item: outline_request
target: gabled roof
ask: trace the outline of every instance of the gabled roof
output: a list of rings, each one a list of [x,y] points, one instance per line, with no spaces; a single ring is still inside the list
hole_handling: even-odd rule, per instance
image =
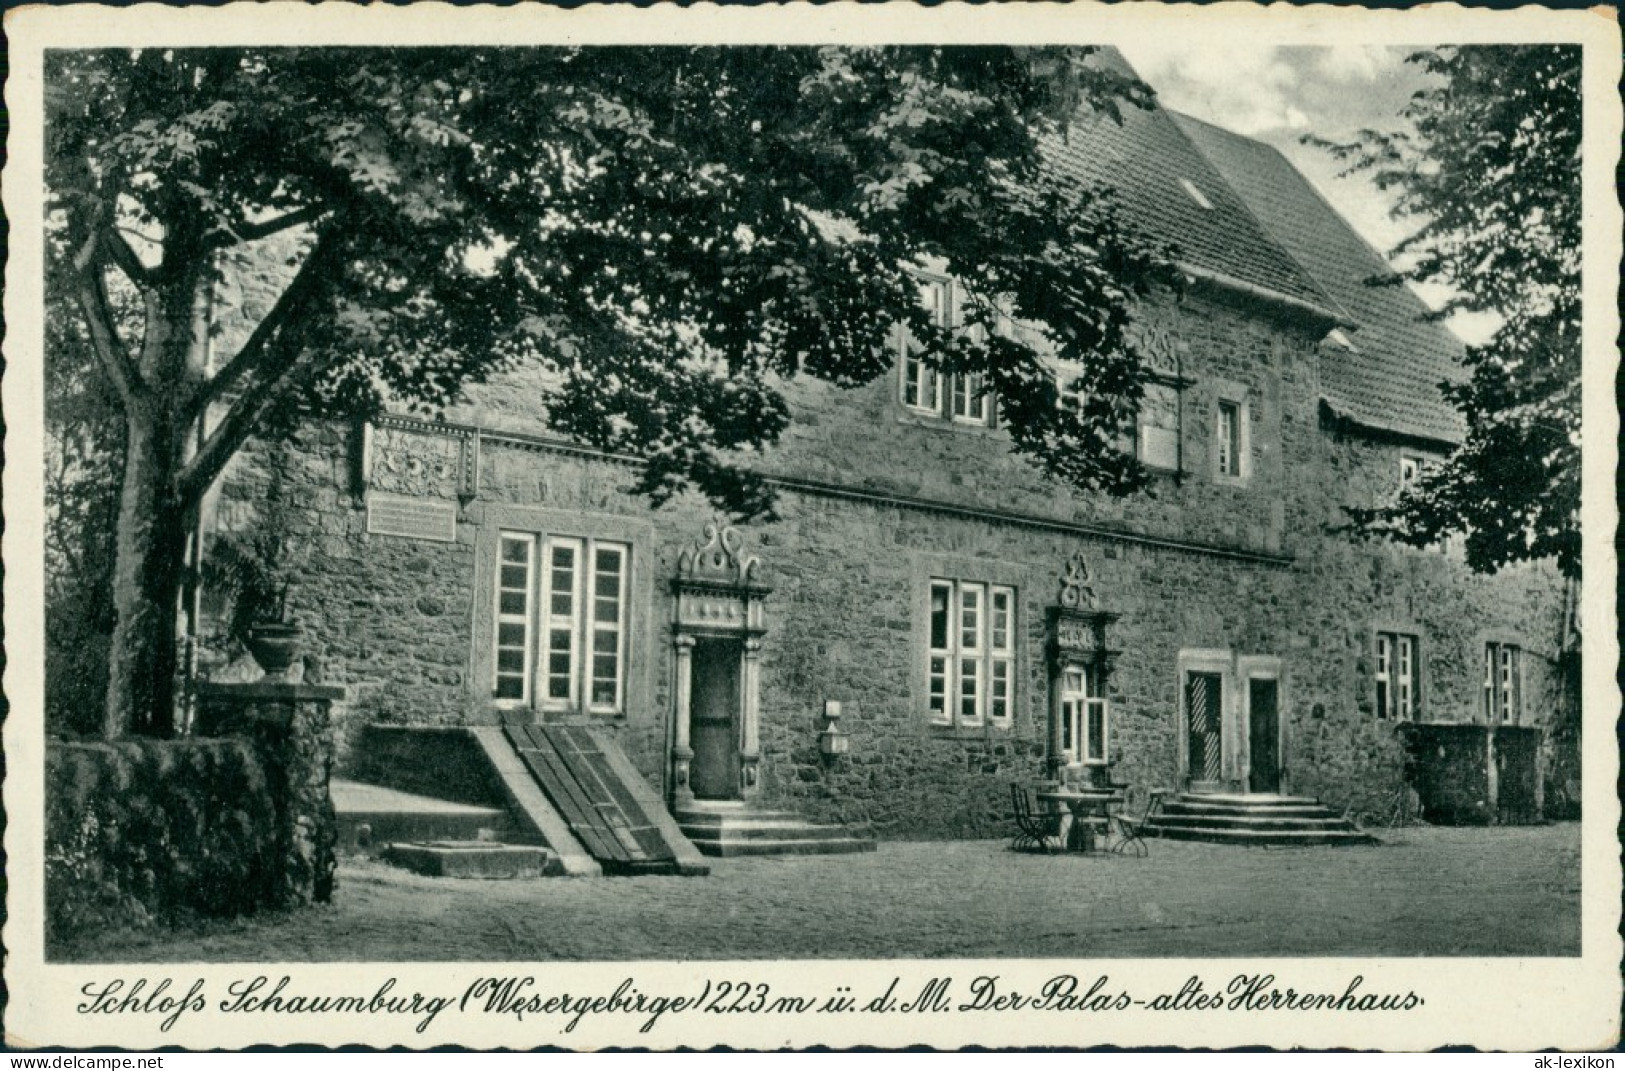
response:
[[[1348,315],[1301,265],[1272,238],[1247,204],[1232,190],[1165,109],[1123,106],[1120,120],[1094,112],[1078,118],[1064,136],[1045,139],[1043,149],[1050,167],[1062,177],[1115,190],[1127,220],[1151,238],[1175,245],[1187,274],[1240,289],[1330,322],[1342,322]],[[1133,73],[1116,49],[1103,48],[1089,61],[1128,74]]]
[[[1348,346],[1329,341],[1321,346],[1322,399],[1338,414],[1361,425],[1441,442],[1459,442],[1465,433],[1462,417],[1437,388],[1441,382],[1463,379],[1463,343],[1440,323],[1426,321],[1427,305],[1406,285],[1369,286],[1366,280],[1395,274],[1381,255],[1364,241],[1276,148],[1180,114],[1168,113],[1176,126],[1211,164],[1272,237],[1353,320],[1353,330],[1343,330]]]

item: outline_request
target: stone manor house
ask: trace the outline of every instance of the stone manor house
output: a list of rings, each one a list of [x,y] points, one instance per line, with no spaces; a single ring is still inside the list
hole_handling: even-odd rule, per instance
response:
[[[1093,778],[1127,785],[1132,809],[1157,792],[1312,796],[1336,808],[1381,808],[1411,788],[1466,820],[1507,820],[1575,790],[1578,721],[1556,668],[1571,628],[1569,597],[1555,570],[1540,564],[1474,576],[1451,545],[1417,551],[1340,533],[1345,507],[1379,505],[1452,447],[1464,429],[1436,385],[1457,374],[1461,345],[1407,288],[1365,285],[1388,268],[1277,150],[1178,113],[1130,109],[1123,124],[1084,122],[1054,152],[1054,165],[1081,181],[1110,181],[1140,227],[1180,248],[1188,292],[1143,303],[1136,329],[1156,368],[1130,447],[1157,476],[1152,492],[1122,499],[1069,493],[1012,456],[980,385],[924,368],[899,334],[894,373],[861,389],[792,383],[793,427],[759,463],[779,493],[778,519],[730,528],[695,498],[656,509],[629,493],[632,465],[549,433],[533,372],[478,387],[440,422],[391,415],[366,426],[320,425],[240,460],[221,485],[211,516],[215,531],[255,525],[273,483],[282,521],[309,550],[291,600],[324,681],[347,689],[337,713],[340,778],[476,807],[506,808],[533,837],[575,842],[608,866],[622,846],[684,835],[707,850],[725,851],[730,825],[763,813],[810,824],[857,826],[881,838],[1009,835],[1010,783]],[[922,300],[951,323],[959,298],[952,278],[920,277]]]

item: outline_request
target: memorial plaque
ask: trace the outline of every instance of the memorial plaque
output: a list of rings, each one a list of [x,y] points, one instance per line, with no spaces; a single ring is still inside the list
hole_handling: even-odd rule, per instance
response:
[[[437,500],[423,499],[375,492],[368,496],[367,507],[368,511],[367,528],[369,533],[440,542],[455,542],[457,537],[457,512],[454,503]]]

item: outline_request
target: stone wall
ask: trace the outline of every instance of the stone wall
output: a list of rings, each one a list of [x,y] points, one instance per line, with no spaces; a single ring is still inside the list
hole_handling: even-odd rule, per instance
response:
[[[800,383],[789,390],[796,417],[784,444],[752,463],[783,479],[776,519],[742,527],[771,587],[762,657],[762,799],[825,820],[866,820],[885,836],[994,835],[1006,831],[1007,783],[1042,774],[1049,701],[1043,623],[1063,564],[1080,551],[1091,565],[1100,608],[1121,614],[1110,640],[1122,653],[1111,675],[1113,777],[1135,785],[1135,807],[1150,789],[1177,785],[1183,651],[1280,659],[1286,789],[1361,809],[1379,808],[1403,785],[1404,755],[1396,723],[1374,714],[1374,644],[1378,630],[1406,630],[1422,637],[1422,719],[1468,722],[1478,715],[1483,642],[1519,642],[1527,652],[1526,722],[1548,723],[1561,598],[1553,571],[1533,565],[1491,579],[1470,575],[1453,547],[1425,551],[1352,541],[1337,531],[1346,505],[1369,505],[1396,491],[1401,443],[1346,433],[1321,418],[1315,330],[1199,295],[1147,310],[1175,338],[1184,391],[1184,471],[1127,500],[1070,494],[1009,454],[1003,432],[911,417],[897,404],[895,377],[853,391]],[[690,497],[656,511],[627,492],[634,474],[625,464],[543,442],[535,373],[516,373],[511,381],[480,388],[455,418],[480,427],[477,494],[458,496],[469,436],[451,426],[379,429],[365,481],[357,480],[355,439],[349,428],[309,427],[287,448],[261,453],[234,468],[222,506],[249,516],[267,479],[284,480],[292,521],[314,547],[307,575],[292,594],[328,680],[350,690],[338,717],[342,761],[359,770],[377,759],[343,752],[367,724],[446,726],[532,717],[491,701],[494,563],[500,530],[608,537],[631,546],[631,651],[625,713],[601,719],[658,790],[666,786],[672,708],[671,576],[711,511]],[[949,730],[927,722],[925,690],[925,602],[931,577],[1009,584],[1018,594],[1016,715],[1008,729]],[[458,510],[452,543],[368,533],[364,495],[384,491]],[[1214,478],[1213,415],[1218,397],[1244,399],[1250,428],[1247,475],[1239,481]],[[824,701],[842,701],[850,754],[827,762],[816,751]]]
[[[276,806],[261,756],[248,740],[133,741],[115,744],[53,743],[48,747],[45,772],[47,933],[53,939],[71,938],[102,927],[142,925],[182,912],[228,916],[252,911],[271,904],[279,865],[275,849]]]
[[[115,743],[50,743],[46,763],[46,872],[47,936],[53,941],[93,941],[96,929],[143,925],[190,914],[226,916],[329,900],[334,886],[336,820],[329,792],[333,753],[328,710],[338,690],[302,684],[264,683],[204,686],[197,738],[175,740],[137,740]]]

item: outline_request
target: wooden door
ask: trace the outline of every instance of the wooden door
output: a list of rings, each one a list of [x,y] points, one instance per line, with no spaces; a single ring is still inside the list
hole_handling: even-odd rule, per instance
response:
[[[1186,681],[1187,745],[1187,777],[1191,788],[1198,791],[1216,791],[1221,787],[1222,771],[1222,678],[1220,674],[1209,672],[1188,672]]]
[[[1250,678],[1248,685],[1249,776],[1248,790],[1255,793],[1278,793],[1281,787],[1279,746],[1280,734],[1278,699],[1278,681],[1272,678]]]
[[[741,707],[740,675],[742,646],[739,640],[701,640],[695,645],[692,664],[690,744],[695,754],[690,766],[690,786],[697,799],[724,800],[741,798],[739,746]]]

